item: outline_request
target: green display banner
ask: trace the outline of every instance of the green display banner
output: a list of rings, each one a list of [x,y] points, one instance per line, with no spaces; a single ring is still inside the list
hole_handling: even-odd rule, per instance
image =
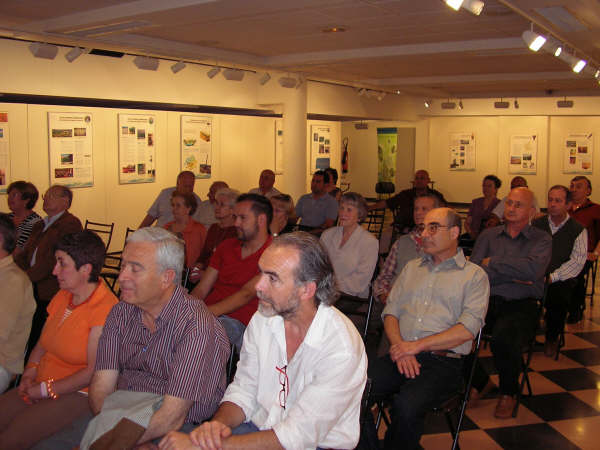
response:
[[[398,145],[397,128],[377,128],[378,154],[378,182],[395,182],[397,146]]]

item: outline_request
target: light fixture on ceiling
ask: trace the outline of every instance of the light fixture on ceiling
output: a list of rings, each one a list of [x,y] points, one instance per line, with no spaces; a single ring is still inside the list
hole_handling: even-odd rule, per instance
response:
[[[515,98],[514,103],[514,107],[515,109],[519,109],[519,104],[517,98]]]
[[[55,45],[44,43],[35,42],[29,45],[30,52],[36,57],[39,58],[49,59],[53,60],[56,56],[58,52],[58,47]]]
[[[450,100],[449,98],[447,102],[442,102],[441,104],[441,108],[444,109],[455,109],[456,107],[456,103],[454,102],[450,102]]]
[[[158,69],[160,61],[156,58],[143,56],[136,56],[133,61],[137,68],[141,70],[148,70],[155,71]]]
[[[578,59],[577,61],[572,67],[573,72],[578,73],[580,73],[586,65],[587,63],[588,62],[582,59]]]
[[[323,34],[324,33],[337,33],[344,32],[346,31],[346,27],[342,26],[333,26],[328,28],[322,29]]]
[[[232,68],[228,68],[223,70],[223,77],[229,81],[242,81],[244,77],[245,73],[243,70]]]
[[[480,15],[484,7],[484,2],[480,0],[444,0],[447,5],[456,11],[458,11],[461,7],[475,15]]]
[[[530,30],[527,30],[522,33],[522,38],[529,48],[533,51],[537,52],[546,42],[547,38]]]
[[[398,96],[399,94],[400,96],[401,92],[400,90],[396,90],[395,92]]]
[[[560,45],[558,46],[557,46],[554,52],[554,56],[557,57],[559,57],[562,51],[562,46]]]
[[[207,72],[207,76],[211,79],[215,77],[221,70],[221,68],[217,66],[215,66]]]
[[[65,54],[65,58],[66,58],[68,62],[72,62],[87,51],[83,48],[79,47],[75,47]]]
[[[364,122],[361,119],[361,121],[354,124],[355,128],[355,129],[360,130],[364,130],[368,129],[368,123]]]
[[[387,94],[388,93],[381,91],[383,92],[380,92],[377,96],[377,100],[380,101],[384,99]]]
[[[269,73],[265,73],[259,80],[260,85],[265,85],[269,80],[270,82],[271,77]]]
[[[358,96],[364,96],[367,92],[368,91],[364,88],[360,88],[358,92]]]
[[[458,11],[460,8],[463,2],[463,0],[445,0],[445,3],[450,7],[456,11]]]
[[[180,61],[174,64],[170,67],[171,71],[175,74],[182,70],[186,67],[186,64],[182,61]]]
[[[575,103],[571,100],[567,100],[565,96],[564,99],[565,100],[561,100],[557,101],[557,107],[562,108],[572,108],[574,104]]]
[[[600,70],[596,70],[594,77],[597,79],[600,77]]]
[[[285,88],[293,88],[295,87],[297,82],[296,78],[286,76],[279,78],[278,81],[280,85],[281,86]]]
[[[459,100],[458,107],[461,110],[465,109],[464,108],[462,100],[463,99]]]
[[[432,100],[428,99],[427,98],[424,102],[425,109],[426,108],[430,108],[432,104]]]
[[[509,108],[509,102],[505,101],[501,98],[500,101],[498,101],[494,102],[494,108],[501,109],[505,109]]]

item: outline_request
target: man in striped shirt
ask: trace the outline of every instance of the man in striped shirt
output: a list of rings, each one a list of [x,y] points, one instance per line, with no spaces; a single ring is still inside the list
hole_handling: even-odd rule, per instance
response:
[[[218,407],[226,386],[225,369],[229,354],[229,343],[223,328],[204,303],[188,295],[179,284],[182,272],[184,251],[182,242],[162,228],[143,228],[130,235],[124,250],[120,276],[121,302],[114,307],[108,317],[99,344],[95,371],[89,390],[90,405],[94,414],[99,414],[107,397],[117,390],[154,393],[163,396],[161,407],[155,411],[136,444],[141,444],[160,437],[170,431],[179,429],[186,423],[199,423],[211,417]]]

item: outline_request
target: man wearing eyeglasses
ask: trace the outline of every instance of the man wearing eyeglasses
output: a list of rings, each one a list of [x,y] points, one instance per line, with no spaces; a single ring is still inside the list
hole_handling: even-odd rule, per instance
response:
[[[472,341],[483,324],[488,302],[489,290],[488,278],[480,267],[467,261],[458,245],[461,226],[460,218],[454,210],[447,208],[436,208],[426,214],[421,235],[424,257],[408,262],[396,280],[388,297],[387,304],[382,314],[385,332],[390,344],[389,354],[370,363],[369,374],[373,382],[372,393],[376,397],[393,395],[392,407],[392,423],[386,432],[385,449],[414,449],[418,447],[423,428],[425,414],[433,407],[458,390],[462,382],[463,356],[470,353]]]
[[[182,449],[194,446],[203,449],[229,448],[292,449],[321,448],[355,448],[359,438],[359,419],[361,398],[366,381],[367,360],[362,340],[353,323],[332,305],[337,298],[333,270],[325,251],[316,238],[307,233],[299,232],[278,236],[258,261],[261,273],[256,289],[260,301],[258,309],[247,328],[234,382],[228,387],[219,409],[210,422],[204,423],[190,434],[170,433],[158,446],[162,449]]]
[[[537,318],[537,300],[543,296],[545,274],[551,259],[552,247],[552,237],[547,233],[529,224],[535,213],[532,190],[522,187],[511,189],[506,201],[504,213],[504,225],[486,229],[479,236],[472,251],[471,261],[481,266],[489,277],[491,288],[490,306],[486,319],[486,327],[492,331],[491,348],[495,365],[498,371],[500,396],[494,414],[496,418],[511,418],[516,401],[515,396],[518,391],[518,377],[521,366],[521,355],[522,347],[533,335]],[[473,386],[479,394],[492,388],[488,375],[477,364],[473,382]]]

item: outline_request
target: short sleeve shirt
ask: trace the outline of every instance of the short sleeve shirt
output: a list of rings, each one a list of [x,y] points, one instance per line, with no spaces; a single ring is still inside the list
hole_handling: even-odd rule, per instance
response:
[[[298,201],[296,208],[296,215],[302,219],[300,223],[304,226],[313,227],[320,227],[327,219],[334,220],[337,218],[338,204],[334,197],[326,194],[316,200],[312,194],[304,194]]]

